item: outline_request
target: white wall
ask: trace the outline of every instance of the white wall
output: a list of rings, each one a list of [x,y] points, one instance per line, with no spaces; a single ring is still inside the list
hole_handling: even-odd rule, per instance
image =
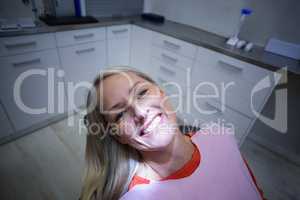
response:
[[[22,2],[22,0],[1,0],[0,3],[0,18],[10,18],[29,17],[33,17],[31,4],[27,6],[25,6]],[[56,0],[59,6],[58,6],[56,11],[58,16],[70,16],[75,14],[74,5],[74,1],[72,0]],[[43,0],[35,0],[36,6],[38,10],[38,13],[41,14],[44,12]],[[48,0],[46,1],[51,1],[49,0]]]
[[[228,1],[221,0],[145,0],[144,11],[147,12],[152,12],[163,15],[170,20],[190,25],[227,37],[231,35],[239,19],[240,9],[245,6],[250,7],[255,11],[246,21],[241,33],[241,38],[248,40],[260,45],[265,45],[269,37],[274,37],[291,42],[300,43],[300,31],[299,27],[300,19],[300,0],[226,0]]]
[[[0,18],[6,18],[25,17],[29,17],[33,16],[31,10],[31,6],[25,6],[22,2],[22,0],[1,0],[0,3]]]
[[[190,25],[222,35],[229,36],[233,32],[235,25],[238,21],[239,15],[239,11],[242,6],[241,0],[228,0],[231,2],[220,0],[162,0],[145,0],[145,11],[153,12],[159,14],[164,15],[167,19]]]

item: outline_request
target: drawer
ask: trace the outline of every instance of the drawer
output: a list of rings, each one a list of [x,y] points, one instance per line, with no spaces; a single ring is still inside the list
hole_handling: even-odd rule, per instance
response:
[[[25,36],[10,37],[0,38],[0,56],[7,56],[26,53],[29,52],[37,51],[45,49],[55,48],[55,38],[53,34],[49,33],[50,34],[40,34]]]
[[[113,26],[107,27],[107,35],[108,39],[115,39],[122,38],[126,37],[124,38],[129,38],[130,34],[130,25],[120,25],[116,26]]]
[[[105,40],[106,38],[105,28],[88,28],[90,29],[85,29],[69,31],[59,32],[55,33],[56,37],[57,46],[60,47],[68,46],[71,45],[84,43],[88,42],[99,41]]]
[[[221,126],[225,127],[234,128],[235,137],[239,145],[241,145],[248,133],[251,125],[252,119],[249,118],[225,106],[222,109],[222,105],[217,101],[213,99],[207,98],[198,98],[192,103],[192,107],[191,114],[194,118],[193,124],[200,124],[200,127],[205,128],[205,124],[213,122]]]
[[[58,99],[64,99],[64,93],[59,97],[58,90],[58,82],[64,83],[61,77],[56,76],[59,69],[59,61],[57,51],[53,49],[54,50],[48,50],[6,57],[0,58],[1,67],[0,82],[1,101],[7,111],[8,115],[17,131],[23,130],[32,126],[38,124],[64,112],[64,108],[63,101],[58,103]],[[14,93],[14,89],[17,83],[17,78],[21,78],[20,86],[20,90],[15,90],[19,95],[15,96]],[[31,113],[30,109],[35,109],[35,111]],[[19,101],[17,97],[20,97]]]
[[[151,62],[151,67],[155,72],[154,78],[158,83],[159,84],[164,86],[168,90],[169,94],[181,94],[185,95],[186,93],[186,88],[189,87],[188,82],[188,81],[190,74],[190,69],[188,68],[177,67],[176,65],[171,65],[167,64],[156,58],[152,57]]]
[[[164,35],[159,33],[154,33],[153,35],[152,44],[159,47],[177,54],[193,59],[195,58],[196,54],[197,47],[195,45],[185,42],[181,40],[176,39],[169,36]]]
[[[67,95],[68,97],[68,110],[75,109],[85,104],[86,104],[86,100],[87,90],[94,79],[106,65],[106,45],[105,41],[99,41],[97,42],[89,43],[72,46],[69,47],[59,48],[59,52],[61,59],[62,68],[65,72],[65,79],[68,83],[73,84],[76,90],[75,93],[69,91]]]
[[[203,65],[209,65],[207,66],[202,66],[205,67],[210,67],[216,71],[219,71],[220,74],[225,75],[229,77],[234,80],[241,81],[245,82],[249,84],[255,84],[262,79],[267,76],[272,75],[273,72],[243,61],[216,52],[200,47],[199,47],[197,55],[197,62],[202,64]]]
[[[158,59],[163,63],[167,65],[177,66],[179,68],[188,69],[193,67],[193,60],[178,55],[172,52],[170,52],[166,50],[155,47],[152,47],[151,52],[151,57],[154,57]]]
[[[239,112],[243,113],[250,117],[255,117],[251,107],[251,97],[252,99],[252,104],[256,111],[260,112],[263,104],[270,95],[274,87],[274,81],[270,82],[271,86],[255,92],[254,91],[255,86],[259,83],[259,81],[269,76],[272,81],[273,72],[259,68],[253,65],[239,61],[223,55],[210,52],[202,55],[203,59],[197,61],[193,69],[192,77],[193,83],[192,83],[194,91],[206,94],[218,94],[220,101]],[[275,82],[278,82],[278,78]]]

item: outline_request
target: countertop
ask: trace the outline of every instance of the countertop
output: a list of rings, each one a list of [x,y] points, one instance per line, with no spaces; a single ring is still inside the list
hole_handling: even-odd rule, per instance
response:
[[[98,23],[74,25],[48,26],[42,22],[35,28],[18,31],[6,32],[0,32],[0,37],[8,37],[28,35],[73,30],[97,27],[101,27],[126,24],[134,24],[141,27],[167,35],[177,38],[190,43],[210,49],[241,60],[274,71],[286,66],[290,74],[291,73],[300,75],[300,62],[297,60],[274,54],[264,51],[264,48],[256,45],[251,52],[246,52],[226,45],[226,38],[194,27],[182,24],[167,20],[162,24],[157,24],[142,20],[139,16],[132,16],[130,17],[114,17],[98,18]]]

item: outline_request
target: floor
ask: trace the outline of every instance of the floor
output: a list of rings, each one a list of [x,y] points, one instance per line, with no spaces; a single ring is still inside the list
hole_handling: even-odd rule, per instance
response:
[[[2,158],[0,162],[0,199],[11,200],[20,199],[24,200],[41,199],[58,199],[60,200],[77,199],[80,193],[82,172],[84,167],[84,157],[85,133],[80,116],[76,115],[54,124],[0,147],[0,157]],[[263,189],[266,197],[270,200],[293,200],[300,199],[300,167],[288,161],[284,158],[270,151],[263,146],[258,144],[251,139],[247,139],[241,149],[242,153],[249,163],[257,178],[260,185]],[[68,126],[70,119],[74,119],[74,126]]]

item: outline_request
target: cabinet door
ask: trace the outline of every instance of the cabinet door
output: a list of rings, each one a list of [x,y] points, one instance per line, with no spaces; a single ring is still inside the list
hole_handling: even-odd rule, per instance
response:
[[[119,26],[112,26],[107,28],[108,48],[108,65],[111,66],[127,66],[131,63],[129,62],[130,58],[130,25],[121,25]]]
[[[108,42],[108,65],[111,66],[128,66],[129,64],[130,53],[130,49],[129,38],[120,38],[116,39],[109,39]]]
[[[219,101],[243,113],[252,118],[256,117],[251,106],[251,100],[256,112],[260,112],[263,104],[269,97],[276,83],[278,82],[280,75],[248,63],[232,58],[216,52],[199,47],[198,58],[193,69],[192,78],[194,87],[202,85],[199,89],[204,93],[211,94],[216,89],[220,95],[219,96]],[[257,91],[253,90],[259,85],[260,82],[266,78],[270,78],[271,81],[274,78],[274,86],[270,81],[270,86]],[[210,83],[208,84],[201,84],[203,83]]]
[[[150,55],[151,49],[152,31],[147,30],[137,26],[132,25],[131,38],[131,55],[130,62],[131,66],[145,72],[150,72],[152,67],[151,65],[150,67]]]
[[[62,67],[65,72],[65,79],[69,87],[67,87],[68,105],[68,110],[72,110],[81,106],[86,103],[86,97],[88,90],[88,86],[100,72],[100,71],[106,64],[106,58],[105,41],[98,41],[100,42],[87,43],[69,47],[59,48],[59,52],[61,59]],[[74,92],[69,88],[77,88]]]
[[[25,129],[45,121],[59,114],[58,105],[63,102],[58,102],[57,83],[63,81],[55,75],[59,67],[59,61],[57,51],[53,49],[32,53],[30,53],[14,56],[0,58],[0,63],[1,67],[0,72],[0,86],[1,96],[0,98],[13,124],[17,131]],[[17,89],[17,85],[21,86],[19,90]],[[64,113],[62,109],[60,113]],[[18,80],[20,81],[18,85]]]
[[[0,104],[0,122],[1,126],[0,131],[0,139],[10,135],[13,133],[13,129],[11,124],[10,121],[9,121],[7,116],[2,107],[1,102]]]

